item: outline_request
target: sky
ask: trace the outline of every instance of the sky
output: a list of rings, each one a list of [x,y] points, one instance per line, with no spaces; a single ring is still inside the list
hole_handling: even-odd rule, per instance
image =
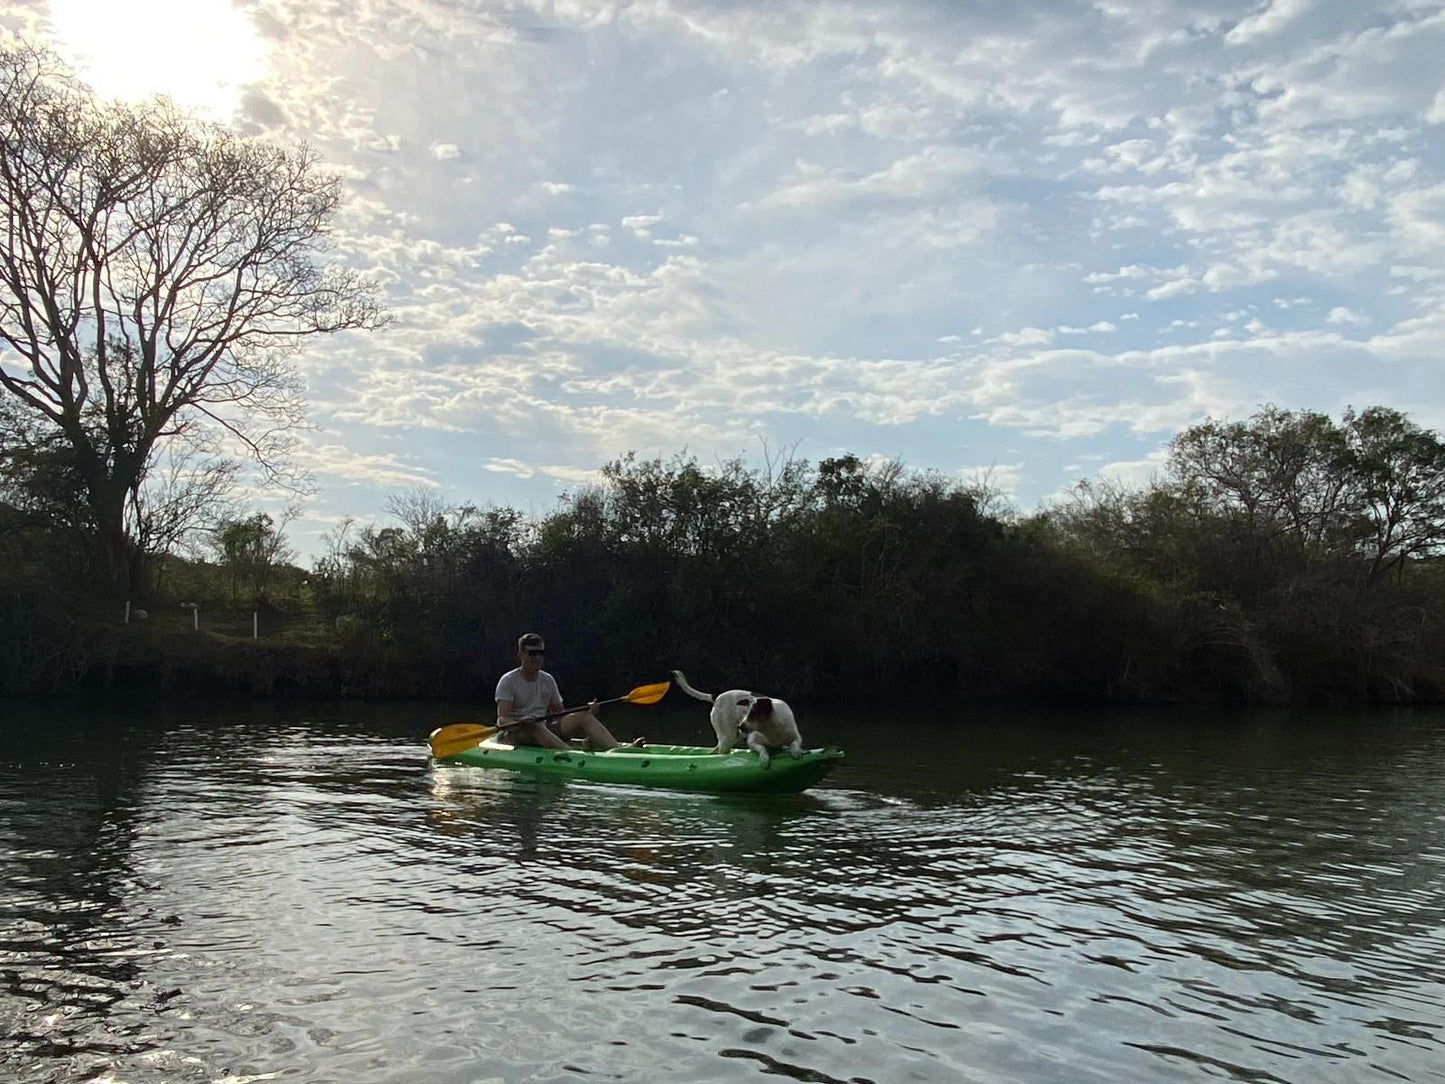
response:
[[[1171,436],[1206,417],[1244,419],[1265,403],[1339,416],[1348,406],[1390,405],[1430,429],[1445,425],[1445,0],[815,0],[0,0],[0,27],[51,43],[101,95],[132,98],[158,93],[259,138],[310,145],[348,185],[334,256],[376,277],[395,322],[385,331],[313,340],[297,360],[312,418],[298,454],[318,487],[288,535],[304,554],[344,516],[385,524],[388,495],[424,489],[446,504],[502,505],[543,516],[621,454],[729,459],[876,457],[996,486],[1026,514],[1088,477],[1142,484],[1162,468]]]

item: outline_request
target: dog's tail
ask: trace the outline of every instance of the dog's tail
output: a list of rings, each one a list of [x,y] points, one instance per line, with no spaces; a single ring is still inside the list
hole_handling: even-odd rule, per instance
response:
[[[679,689],[693,698],[709,703],[713,703],[715,699],[713,695],[699,691],[690,685],[681,670],[672,670],[671,672]]]

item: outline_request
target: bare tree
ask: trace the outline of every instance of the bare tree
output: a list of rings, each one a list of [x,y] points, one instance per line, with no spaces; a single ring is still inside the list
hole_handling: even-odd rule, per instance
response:
[[[141,553],[152,556],[196,549],[198,538],[211,524],[235,517],[235,496],[241,462],[216,454],[212,448],[173,441],[149,470],[143,484],[131,492],[126,511],[126,530]]]
[[[445,523],[452,510],[438,493],[421,486],[416,486],[409,490],[394,492],[388,495],[385,506],[388,513],[406,525],[413,535],[420,537],[437,522]]]
[[[301,415],[298,378],[288,362],[307,336],[384,324],[373,286],[352,270],[318,262],[327,250],[329,223],[343,195],[339,179],[321,171],[313,151],[272,146],[195,119],[162,98],[141,107],[99,101],[48,53],[22,46],[0,51],[0,349],[0,394],[22,405],[68,444],[96,526],[96,543],[116,585],[129,586],[139,548],[126,520],[158,449],[178,437],[234,437],[272,479],[282,476]]]

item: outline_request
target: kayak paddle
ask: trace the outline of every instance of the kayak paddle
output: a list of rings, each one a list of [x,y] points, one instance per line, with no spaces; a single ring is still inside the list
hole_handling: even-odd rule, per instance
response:
[[[470,723],[460,723],[443,726],[433,731],[428,738],[433,758],[443,759],[471,748],[505,728],[494,725],[485,725]],[[599,705],[621,702],[627,702],[640,705],[651,705],[661,700],[671,686],[671,681],[636,687],[624,696],[601,701]],[[577,707],[570,707],[542,716],[543,721],[558,718],[577,711],[586,710],[588,704]]]
[[[443,759],[472,748],[498,731],[499,727],[476,724],[461,723],[447,725],[433,730],[429,736],[429,743],[432,757]]]

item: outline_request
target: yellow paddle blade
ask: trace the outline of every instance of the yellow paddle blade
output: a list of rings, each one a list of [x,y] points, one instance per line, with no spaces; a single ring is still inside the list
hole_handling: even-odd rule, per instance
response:
[[[449,757],[472,748],[486,738],[498,732],[498,727],[466,723],[443,726],[433,731],[428,738],[432,756],[438,759]]]
[[[649,705],[654,704],[661,700],[671,686],[671,680],[665,682],[636,687],[628,694],[623,699],[631,703],[643,705]]]

